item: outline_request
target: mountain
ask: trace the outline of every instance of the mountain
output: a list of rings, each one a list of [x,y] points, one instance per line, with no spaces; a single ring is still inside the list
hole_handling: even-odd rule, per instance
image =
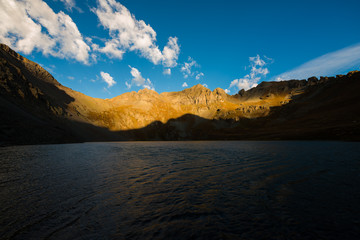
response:
[[[158,93],[152,90],[144,89],[137,92],[129,92],[111,99],[99,99],[90,97],[62,85],[49,73],[39,65],[23,57],[4,44],[0,44],[0,144],[29,144],[95,141],[146,140],[245,139],[317,139],[340,140],[360,140],[360,103],[358,98],[360,90],[360,72],[356,71],[334,77],[309,78],[308,80],[294,80],[278,82],[263,82],[256,87],[246,91],[242,90],[233,96],[226,94],[224,90],[218,88],[212,91],[200,84],[179,92]]]

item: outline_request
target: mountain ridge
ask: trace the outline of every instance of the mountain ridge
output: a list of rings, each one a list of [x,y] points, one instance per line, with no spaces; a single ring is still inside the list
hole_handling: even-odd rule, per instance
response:
[[[93,98],[62,85],[49,73],[39,65],[23,57],[2,43],[0,49],[0,102],[4,116],[0,123],[0,141],[4,144],[16,144],[121,140],[143,140],[240,139],[296,139],[297,134],[291,132],[296,128],[296,119],[303,119],[309,132],[316,132],[312,127],[322,116],[314,115],[312,108],[330,118],[323,123],[323,127],[333,128],[334,126],[348,128],[348,123],[344,125],[332,111],[336,109],[343,114],[344,119],[350,119],[355,127],[354,133],[344,133],[333,137],[309,134],[298,139],[334,139],[355,140],[359,138],[357,131],[360,120],[357,112],[360,108],[356,100],[359,90],[360,72],[354,71],[342,76],[332,77],[310,78],[306,80],[293,80],[278,82],[262,82],[258,86],[247,91],[241,90],[235,95],[228,95],[222,88],[217,88],[212,91],[200,84],[177,92],[168,92],[160,93],[147,89],[125,93],[110,99]],[[288,134],[281,129],[281,124],[289,129]],[[306,118],[313,115],[312,121]]]

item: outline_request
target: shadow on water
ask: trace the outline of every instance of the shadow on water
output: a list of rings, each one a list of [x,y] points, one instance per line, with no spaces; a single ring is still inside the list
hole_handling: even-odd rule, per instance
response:
[[[360,239],[359,223],[360,219],[359,164],[359,143],[325,142],[266,142],[226,141],[198,142],[132,142],[21,146],[0,148],[2,170],[0,174],[0,238],[7,239],[217,239]]]

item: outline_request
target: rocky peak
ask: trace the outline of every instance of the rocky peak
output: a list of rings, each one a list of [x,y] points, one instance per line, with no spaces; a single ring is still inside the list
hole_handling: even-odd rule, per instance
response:
[[[242,90],[239,90],[238,94],[241,98],[245,93],[246,91],[244,89],[240,89]]]
[[[306,81],[311,82],[317,82],[318,80],[318,78],[314,76],[307,79],[309,80]]]
[[[182,91],[182,92],[195,94],[210,93],[211,91],[209,89],[205,87],[201,84],[198,84],[190,88],[188,88]]]
[[[161,98],[160,97],[160,96],[156,91],[145,88],[143,89],[141,89],[137,92],[133,91],[131,92],[124,93],[120,95],[110,99],[108,101],[116,104],[127,103],[135,104],[141,101],[155,101]]]
[[[225,96],[228,94],[225,92],[226,91],[221,88],[217,88],[215,89],[214,89],[213,93],[219,95]]]
[[[348,72],[347,77],[351,77],[355,76],[359,77],[360,75],[360,71],[356,70],[354,71],[352,71]]]
[[[277,82],[273,81],[267,82],[262,82],[257,86],[246,91],[242,90],[237,94],[236,93],[236,97],[242,100],[253,99],[259,98],[262,99],[267,98],[271,96],[282,96],[290,94],[295,91],[298,91],[302,89],[307,86],[307,81],[305,80],[291,80],[287,81],[283,81]]]
[[[145,89],[140,89],[137,94],[142,95],[160,95],[154,90],[149,89],[147,88],[143,88]]]
[[[6,59],[5,60],[9,63],[19,68],[23,70],[27,69],[22,73],[27,76],[29,72],[35,80],[35,81],[40,80],[42,80],[39,82],[43,82],[48,83],[58,86],[62,85],[53,77],[53,76],[37,63],[33,62],[22,56],[13,50],[8,46],[4,44],[0,44],[0,58]]]

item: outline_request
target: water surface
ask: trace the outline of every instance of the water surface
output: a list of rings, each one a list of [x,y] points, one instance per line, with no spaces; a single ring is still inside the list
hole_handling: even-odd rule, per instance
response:
[[[326,142],[220,142],[133,142],[27,146],[5,147],[0,149],[0,239],[212,239],[360,239],[360,143]]]

